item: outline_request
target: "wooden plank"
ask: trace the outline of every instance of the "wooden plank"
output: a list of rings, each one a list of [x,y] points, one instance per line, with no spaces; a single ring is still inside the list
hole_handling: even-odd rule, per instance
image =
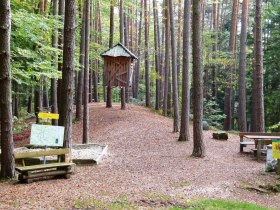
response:
[[[55,170],[53,171],[49,171],[34,173],[27,175],[23,175],[21,176],[21,180],[33,178],[37,178],[47,176],[56,176],[61,175],[74,173],[72,171],[60,170]]]
[[[73,166],[76,164],[74,163],[52,163],[48,164],[32,165],[30,166],[16,167],[16,169],[18,172],[22,172],[38,170],[47,169],[56,168],[60,168]]]
[[[272,136],[258,135],[244,135],[245,138],[252,139],[260,139],[265,140],[268,139],[266,140],[276,139],[280,139],[280,136]]]
[[[47,156],[58,155],[69,154],[69,150],[68,148],[64,148],[62,149],[54,149],[38,151],[29,152],[15,153],[14,154],[14,158],[16,159],[29,158],[36,157]]]
[[[255,135],[270,136],[280,136],[280,133],[275,132],[271,133],[259,132],[241,132],[240,131],[239,136],[242,137],[246,135]]]

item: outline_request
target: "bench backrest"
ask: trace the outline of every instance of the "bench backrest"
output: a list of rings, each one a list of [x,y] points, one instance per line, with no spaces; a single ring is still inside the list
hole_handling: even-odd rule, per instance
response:
[[[38,151],[28,152],[14,153],[14,158],[17,159],[29,158],[36,157],[49,156],[58,155],[62,155],[69,154],[69,152],[70,152],[68,148],[65,148],[61,149],[54,149]]]

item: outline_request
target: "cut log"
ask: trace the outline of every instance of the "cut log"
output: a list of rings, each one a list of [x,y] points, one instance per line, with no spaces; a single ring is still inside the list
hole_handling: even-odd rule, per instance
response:
[[[213,132],[213,137],[214,139],[223,140],[227,140],[228,138],[228,133],[227,133],[223,131],[218,131],[220,132]]]

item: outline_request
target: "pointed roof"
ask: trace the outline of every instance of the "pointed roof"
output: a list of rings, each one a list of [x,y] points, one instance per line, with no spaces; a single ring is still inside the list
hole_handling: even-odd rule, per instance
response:
[[[115,57],[122,57],[120,56],[126,57],[130,57],[134,59],[138,59],[133,53],[122,44],[120,43],[117,44],[113,47],[100,54],[103,58],[104,56]]]

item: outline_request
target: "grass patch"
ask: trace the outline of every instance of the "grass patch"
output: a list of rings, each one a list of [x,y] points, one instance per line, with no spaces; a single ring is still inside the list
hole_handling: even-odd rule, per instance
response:
[[[143,208],[144,207],[148,209],[155,210],[159,209],[164,210],[182,210],[186,209],[197,210],[226,210],[230,209],[239,210],[272,210],[272,209],[248,203],[234,201],[218,200],[206,199],[200,200],[196,200],[188,203],[184,202],[180,203],[170,201],[166,201],[168,196],[157,196],[155,195],[151,197],[158,199],[157,201],[153,200],[141,200],[137,202],[132,203],[128,201],[126,197],[122,197],[112,202],[106,202],[98,200],[92,199],[81,199],[73,201],[73,209],[97,209],[118,210],[127,209],[131,210]],[[159,199],[164,198],[161,200]]]
[[[271,208],[268,208],[260,206],[253,204],[241,202],[233,201],[219,200],[215,200],[207,199],[205,200],[200,200],[195,202],[190,205],[190,209],[194,209],[201,210],[199,209],[208,210],[226,210],[230,209],[241,210],[268,210]],[[172,208],[172,210],[178,210],[181,208]]]

